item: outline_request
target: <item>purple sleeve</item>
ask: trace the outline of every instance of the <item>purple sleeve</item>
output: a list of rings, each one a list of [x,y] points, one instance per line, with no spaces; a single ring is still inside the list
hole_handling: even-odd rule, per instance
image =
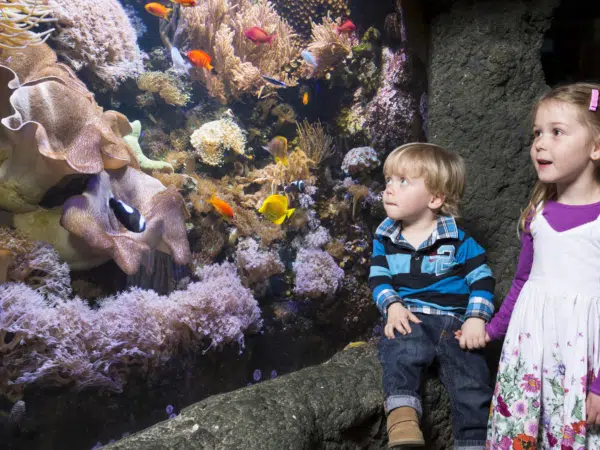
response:
[[[498,312],[486,326],[486,330],[491,340],[495,340],[502,339],[506,333],[513,310],[521,290],[528,279],[531,270],[533,259],[533,238],[530,232],[523,232],[521,238],[521,250],[518,263],[517,270],[510,289],[501,306]]]
[[[600,377],[597,377],[595,381],[592,384],[588,390],[596,395],[600,395]]]

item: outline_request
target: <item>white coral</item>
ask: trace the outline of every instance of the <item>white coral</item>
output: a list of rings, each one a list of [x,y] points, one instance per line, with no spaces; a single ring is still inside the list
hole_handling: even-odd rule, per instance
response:
[[[190,138],[191,143],[200,159],[206,164],[214,166],[220,166],[224,163],[225,153],[228,150],[244,155],[245,151],[246,139],[243,132],[237,124],[228,118],[208,122],[193,132]]]

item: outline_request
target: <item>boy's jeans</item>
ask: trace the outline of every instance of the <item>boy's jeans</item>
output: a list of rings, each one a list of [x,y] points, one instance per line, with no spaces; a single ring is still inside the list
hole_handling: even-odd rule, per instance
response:
[[[386,397],[385,408],[387,412],[402,406],[408,406],[417,410],[419,418],[422,414],[421,400],[418,393],[424,369],[437,359],[440,367],[440,378],[448,393],[452,407],[452,422],[456,449],[469,450],[485,449],[486,431],[492,394],[487,363],[481,351],[462,350],[453,332],[462,327],[462,322],[456,318],[448,315],[434,315],[417,313],[416,316],[423,322],[419,324],[410,322],[412,333],[403,335],[396,331],[394,340],[383,336],[379,343],[379,357],[383,370],[383,385]]]

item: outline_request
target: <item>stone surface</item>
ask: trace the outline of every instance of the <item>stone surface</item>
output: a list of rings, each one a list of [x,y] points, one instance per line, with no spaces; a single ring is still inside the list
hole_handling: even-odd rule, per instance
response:
[[[513,0],[478,2],[460,0],[449,6],[447,1],[431,2],[442,6],[431,20],[429,59],[429,108],[428,141],[444,146],[461,154],[467,165],[467,186],[464,204],[465,227],[487,250],[498,283],[496,295],[500,301],[509,288],[516,265],[520,244],[517,234],[517,222],[520,212],[526,205],[535,176],[529,157],[529,149],[531,132],[530,112],[536,98],[547,90],[540,58],[540,50],[544,32],[550,27],[553,9],[559,0],[536,0],[525,2]]]
[[[228,393],[214,396],[186,408],[175,418],[162,422],[104,448],[112,450],[221,449],[290,449],[386,449],[385,422],[382,405],[381,371],[374,344],[366,346],[344,350],[325,363],[298,371],[288,375]],[[436,406],[437,413],[432,410],[435,405],[447,405],[447,397],[438,381],[430,378],[425,385],[424,406],[427,417],[424,427],[432,449],[443,449],[450,438],[447,432],[450,417]]]

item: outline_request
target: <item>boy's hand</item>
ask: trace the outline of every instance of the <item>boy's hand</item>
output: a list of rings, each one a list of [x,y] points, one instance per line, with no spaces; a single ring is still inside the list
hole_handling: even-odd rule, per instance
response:
[[[490,338],[485,329],[485,322],[482,318],[472,317],[466,320],[459,331],[455,332],[456,339],[459,340],[459,344],[462,349],[467,349],[471,350],[484,348],[487,342],[490,342]]]
[[[600,424],[600,396],[597,395],[591,392],[589,392],[587,396],[586,403],[586,415],[587,419],[586,421],[587,425],[596,425]]]
[[[384,335],[391,339],[395,338],[394,328],[403,335],[410,334],[412,330],[409,324],[410,321],[417,323],[422,323],[419,319],[399,302],[394,302],[387,308],[388,318],[387,323],[384,329]]]

